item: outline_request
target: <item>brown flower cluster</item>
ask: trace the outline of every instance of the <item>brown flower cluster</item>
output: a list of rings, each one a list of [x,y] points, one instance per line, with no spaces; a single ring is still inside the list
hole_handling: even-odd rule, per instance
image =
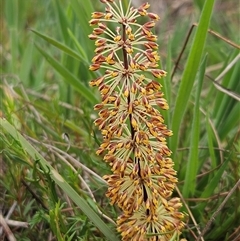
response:
[[[168,105],[161,91],[161,86],[157,79],[166,76],[166,71],[158,69],[159,56],[158,51],[157,36],[151,31],[159,17],[155,14],[148,12],[149,4],[144,4],[137,8],[131,7],[131,0],[125,11],[121,0],[100,0],[105,5],[105,12],[94,12],[89,24],[94,26],[93,33],[89,35],[90,39],[95,40],[96,47],[90,70],[105,69],[104,74],[90,82],[90,86],[97,86],[101,94],[102,102],[94,107],[99,111],[99,118],[94,122],[102,132],[103,142],[97,151],[98,155],[103,154],[106,162],[111,166],[112,174],[104,176],[109,186],[106,194],[110,199],[112,204],[117,204],[124,213],[117,220],[117,230],[122,234],[122,240],[142,241],[147,240],[165,241],[178,240],[180,232],[184,225],[182,221],[183,215],[178,210],[181,206],[180,199],[170,197],[177,182],[176,173],[173,168],[173,162],[170,157],[171,152],[167,146],[166,140],[172,133],[165,124],[159,109],[166,110]],[[144,17],[150,19],[144,24],[139,24],[138,19]]]

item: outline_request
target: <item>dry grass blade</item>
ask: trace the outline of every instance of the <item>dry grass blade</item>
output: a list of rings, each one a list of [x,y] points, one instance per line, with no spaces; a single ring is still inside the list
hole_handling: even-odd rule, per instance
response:
[[[227,66],[218,77],[214,80],[212,80],[214,84],[215,87],[220,91],[228,95],[229,96],[230,96],[238,101],[240,101],[240,95],[237,93],[231,90],[227,89],[221,85],[220,86],[219,82],[228,71],[237,63],[240,58],[240,54],[238,54]]]
[[[234,92],[231,90],[225,88],[217,82],[213,80],[214,86],[220,91],[237,100],[238,101],[240,101],[240,95],[235,92]]]
[[[25,136],[26,138],[35,143],[40,144],[50,149],[51,151],[51,149],[55,150],[60,154],[67,157],[70,161],[71,162],[72,162],[75,167],[82,168],[82,169],[90,174],[96,178],[103,183],[107,184],[106,183],[106,181],[96,173],[87,167],[79,161],[77,160],[66,152],[52,145],[44,143],[42,143],[36,140],[35,139],[28,136]]]
[[[214,212],[210,219],[207,223],[205,227],[198,237],[196,241],[202,240],[201,239],[210,228],[211,224],[212,224],[216,217],[220,212],[222,210],[226,203],[232,195],[237,188],[240,188],[240,178],[238,181],[230,191],[216,211]]]
[[[176,187],[176,190],[181,199],[181,200],[186,208],[190,217],[193,222],[193,224],[194,224],[197,231],[201,238],[201,241],[204,241],[203,235],[201,235],[201,232],[197,223],[194,217],[194,216],[191,211],[189,207],[181,193],[178,187]],[[192,233],[194,237],[198,237],[192,232],[190,233]]]
[[[29,224],[26,222],[19,221],[13,220],[9,220],[11,219],[7,220],[6,221],[6,222],[9,226],[23,228],[29,228]]]
[[[4,230],[9,241],[16,241],[16,239],[8,225],[1,213],[0,214],[0,224],[3,228],[3,230]]]
[[[177,59],[172,73],[171,78],[173,78],[175,73],[178,68],[180,61],[186,48],[186,47],[191,35],[194,28],[195,27],[199,26],[198,25],[197,23],[194,23],[189,30],[189,31],[185,40],[183,46],[179,55]],[[229,44],[235,48],[240,49],[240,45],[235,44],[235,43],[228,39],[222,36],[214,31],[210,29],[209,28],[208,32],[219,38]],[[236,59],[240,58],[238,56],[231,62],[236,63],[235,59],[238,58]],[[219,78],[223,77],[221,76],[219,76],[216,80],[218,83]],[[230,65],[230,69],[232,67],[231,63]],[[226,68],[226,71],[228,71],[228,68]]]

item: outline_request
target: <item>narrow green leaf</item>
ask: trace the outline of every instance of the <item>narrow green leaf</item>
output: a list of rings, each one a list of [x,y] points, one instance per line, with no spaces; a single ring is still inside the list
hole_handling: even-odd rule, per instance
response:
[[[191,133],[190,146],[190,150],[188,158],[185,179],[183,190],[183,196],[186,198],[193,194],[195,190],[196,182],[196,178],[198,166],[198,151],[200,127],[200,96],[205,72],[207,59],[207,55],[206,55],[200,68],[199,78],[198,83],[196,94],[194,110],[194,115],[192,125]]]
[[[19,4],[17,0],[8,0],[10,1],[6,1],[5,8],[7,26],[9,30],[10,37],[11,51],[11,59],[9,68],[11,68],[7,71],[14,73],[17,73],[17,68],[18,64],[17,63],[19,51],[19,43],[18,38],[19,40],[18,31],[18,20],[19,8]],[[1,8],[2,8],[4,4],[0,3]]]
[[[205,239],[206,240],[221,240],[223,236],[224,236],[229,232],[236,222],[239,223],[239,218],[240,209],[238,204],[239,207],[237,208],[236,206],[236,215],[230,215],[232,214],[225,215],[224,220],[224,222],[221,222],[220,225],[216,225],[214,231],[215,232],[209,232]],[[226,239],[224,240],[228,240],[230,241],[230,239]],[[234,240],[237,241],[237,239]],[[238,212],[238,216],[237,214]],[[230,236],[230,233],[229,234]]]
[[[76,16],[78,20],[78,24],[80,28],[81,33],[86,34],[86,37],[91,31],[91,29],[89,25],[88,21],[85,20],[89,19],[90,21],[91,14],[93,11],[93,9],[89,6],[91,6],[91,2],[89,1],[84,1],[70,0],[70,3],[72,8],[75,13]]]
[[[36,45],[35,45],[39,51],[46,59],[59,74],[63,76],[66,82],[66,83],[70,84],[84,97],[91,103],[94,104],[98,102],[98,101],[95,95],[91,92],[89,88],[88,88],[78,80],[76,76],[75,76],[71,73],[63,66],[57,61],[53,58],[46,52],[38,46]]]
[[[49,211],[50,222],[51,230],[53,230],[53,232],[56,236],[58,241],[66,241],[63,238],[63,234],[62,236],[63,231],[60,231],[61,229],[59,222],[59,216],[62,214],[60,214],[58,209],[59,207],[57,205],[60,203],[56,203],[56,207],[55,209]]]
[[[163,85],[162,90],[164,94],[170,108],[171,110],[171,105],[172,101],[171,96],[171,85],[170,87],[171,81],[171,76],[172,62],[171,41],[169,41],[168,44],[168,49],[167,62],[167,66],[166,70],[168,74],[167,75],[167,76],[163,78]],[[162,113],[163,116],[166,124],[169,126],[170,124],[170,111],[166,111]]]
[[[229,134],[231,130],[235,130],[234,129],[239,127],[240,119],[240,102],[238,102],[232,107],[230,112],[223,122],[220,129],[219,130],[219,135],[221,139],[224,139]]]
[[[217,162],[215,154],[214,145],[214,139],[215,139],[214,137],[212,128],[209,121],[209,116],[207,116],[207,133],[208,147],[209,155],[210,153],[211,166],[213,169],[217,167]]]
[[[59,0],[57,0],[53,1],[54,4],[54,8],[58,17],[58,20],[60,28],[62,35],[63,38],[65,43],[67,44],[69,42],[68,39],[69,41],[67,30],[69,27],[69,23],[65,13],[64,12],[62,8],[63,3],[62,5]]]
[[[216,121],[216,126],[218,126],[221,121],[224,114],[225,109],[226,99],[227,98],[226,94],[220,91],[218,91],[214,99],[215,101],[212,115],[213,117]],[[239,63],[236,63],[234,67],[229,70],[224,76],[221,81],[221,85],[225,87],[233,90],[237,90],[236,85],[236,83],[238,83],[240,83],[239,80],[239,76],[238,72],[239,68],[240,68]],[[239,53],[239,51],[237,50],[232,53],[229,53],[229,54],[228,58],[224,59],[223,58],[224,64],[221,70],[220,69],[220,73],[226,69],[229,64]],[[234,70],[237,73],[233,74]],[[233,78],[234,74],[236,79]],[[235,83],[234,84],[235,80],[237,82]]]
[[[21,62],[21,66],[20,73],[19,75],[22,82],[27,84],[28,87],[31,83],[29,83],[29,78],[30,72],[32,65],[31,66],[32,61],[33,51],[33,44],[31,41],[26,48],[23,54],[23,57]]]
[[[192,90],[193,85],[202,56],[207,34],[207,32],[215,0],[208,0],[210,1],[205,1],[205,3],[200,19],[195,36],[193,42],[187,61],[183,74],[183,75],[177,96],[175,107],[172,120],[172,128],[174,135],[170,140],[170,148],[173,152],[173,155],[177,155],[176,154],[177,147],[178,145],[179,131],[182,120],[187,107],[189,98]],[[174,164],[176,164],[176,169],[178,169],[179,162]]]
[[[22,147],[25,151],[27,153],[34,159],[32,160],[39,160],[41,163],[42,168],[47,172],[50,173],[52,179],[78,206],[85,214],[106,237],[110,241],[114,240],[118,241],[118,239],[115,234],[101,219],[92,209],[88,204],[65,180],[44,158],[18,131],[5,119],[1,118],[0,121],[0,127],[5,131],[10,134],[13,138],[14,139],[20,143]]]
[[[12,59],[10,63],[11,65],[11,69],[10,71],[14,73],[17,73],[18,68],[16,67],[18,66],[17,62],[19,54],[18,43],[19,45],[18,40],[18,33],[17,29],[13,28],[14,29],[10,29],[10,34],[11,50],[11,55]]]
[[[19,8],[18,1],[16,0],[9,0],[5,2],[5,10],[6,17],[7,23],[9,28],[13,28],[17,29],[18,23],[18,6]],[[1,7],[3,7],[4,5],[1,4]]]
[[[227,120],[232,113],[233,110],[235,105],[239,103],[238,101],[229,96],[225,93],[222,93],[218,96],[222,96],[218,104],[216,100],[215,111],[215,116],[212,117],[216,120],[216,126],[220,133],[221,133],[225,132],[223,128],[224,126],[226,127],[225,122],[226,124]],[[240,62],[237,62],[233,69],[229,71],[224,78],[222,85],[229,89],[234,91],[237,92],[237,90],[240,90],[239,72],[240,66]]]
[[[38,69],[35,71],[37,71],[35,75],[35,78],[32,80],[34,81],[33,85],[35,89],[36,90],[40,89],[43,84],[45,72],[45,63],[46,63],[45,59],[42,59],[42,61],[39,61],[38,65]]]
[[[18,60],[19,52],[19,43],[18,39],[19,39],[18,32],[18,28],[19,8],[19,2],[16,0],[11,0],[4,2],[6,4],[0,4],[1,9],[4,5],[5,7],[5,15],[10,37],[9,40],[11,41],[9,41],[11,45],[10,47],[11,53],[11,61],[7,61],[9,62],[9,67],[8,71],[13,73],[17,73]],[[2,8],[1,11],[3,13]]]
[[[82,56],[81,56],[76,52],[71,49],[65,45],[55,40],[54,39],[47,36],[35,30],[30,30],[46,41],[52,45],[56,47],[65,53],[71,56],[79,61],[82,61],[83,60]]]
[[[208,183],[205,188],[200,197],[201,198],[207,198],[213,195],[214,191],[219,184],[219,182],[222,176],[224,171],[225,171],[229,161],[230,161],[230,158],[228,158],[215,173],[213,177],[208,182]],[[195,208],[201,213],[205,212],[204,211],[204,209],[207,204],[207,202],[202,202]]]
[[[82,47],[84,47],[85,52],[90,53],[92,53],[94,44],[93,41],[89,41],[88,36],[92,31],[92,28],[86,20],[90,20],[91,16],[91,13],[94,12],[93,6],[91,1],[84,1],[70,0],[71,7],[76,16],[78,23],[78,41],[82,43]]]
[[[66,121],[62,121],[64,122],[64,126],[65,126],[73,130],[75,134],[76,133],[77,133],[85,137],[89,136],[89,133],[85,131],[87,130],[81,128],[77,125],[72,122],[74,121],[67,120]]]
[[[85,51],[84,50],[84,49],[80,44],[77,39],[74,35],[70,29],[68,29],[69,36],[71,37],[74,42],[74,43],[76,46],[82,59],[80,59],[88,65],[90,65],[90,63],[89,63],[87,55]]]

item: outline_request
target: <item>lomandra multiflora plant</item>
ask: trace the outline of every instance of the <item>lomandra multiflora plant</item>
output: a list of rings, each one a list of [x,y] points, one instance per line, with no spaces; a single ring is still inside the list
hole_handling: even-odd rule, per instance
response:
[[[97,86],[101,94],[102,103],[95,105],[95,110],[99,111],[99,118],[94,121],[101,131],[104,140],[97,151],[97,155],[104,155],[104,160],[111,166],[112,174],[104,176],[108,184],[107,197],[111,199],[111,204],[117,204],[122,211],[122,215],[117,218],[117,229],[121,234],[123,240],[141,241],[146,240],[170,241],[179,239],[180,231],[184,225],[182,221],[183,214],[177,210],[181,207],[180,198],[170,198],[177,182],[176,172],[173,168],[173,162],[170,157],[171,152],[167,146],[166,138],[173,134],[164,123],[164,119],[159,110],[168,110],[168,105],[161,91],[161,85],[158,80],[165,76],[166,72],[158,68],[159,57],[158,52],[157,36],[153,34],[151,30],[159,19],[158,15],[147,11],[150,5],[146,3],[137,8],[131,7],[131,0],[125,12],[121,0],[100,0],[105,6],[105,12],[93,12],[90,24],[94,26],[93,33],[89,35],[90,39],[95,40],[96,47],[90,70],[104,69],[104,75],[90,82],[90,86]],[[140,18],[149,18],[145,24],[137,23]]]

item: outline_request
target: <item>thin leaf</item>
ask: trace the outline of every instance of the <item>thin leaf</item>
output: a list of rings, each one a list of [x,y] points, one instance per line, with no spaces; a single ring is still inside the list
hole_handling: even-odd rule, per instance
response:
[[[207,132],[208,146],[208,150],[210,155],[211,165],[212,168],[216,168],[217,166],[217,162],[215,154],[214,145],[214,137],[213,133],[212,128],[208,120],[209,120],[209,118],[207,115]]]
[[[10,36],[11,52],[10,70],[8,70],[14,73],[17,73],[17,68],[18,64],[17,63],[19,51],[18,30],[18,22],[19,4],[17,0],[8,0],[10,1],[6,1],[5,8],[6,18]],[[2,8],[4,4],[1,3],[1,8]]]
[[[32,65],[29,63],[32,63],[33,49],[33,44],[31,41],[28,46],[26,48],[24,52],[23,57],[21,62],[21,66],[20,73],[19,75],[21,80],[23,83],[27,83],[29,86],[29,78],[30,72]],[[30,84],[31,86],[31,83]]]
[[[67,18],[62,8],[62,4],[57,0],[55,0],[54,2],[53,0],[54,6],[54,8],[56,12],[58,17],[58,22],[61,24],[59,24],[62,35],[65,43],[67,44],[69,41],[67,30],[69,27],[69,23]]]
[[[218,225],[215,226],[214,232],[209,232],[205,240],[221,240],[222,236],[227,233],[231,227],[233,227],[236,222],[240,223],[238,218],[240,218],[236,216],[238,215],[226,215],[225,219],[224,217],[224,222],[222,222]],[[238,213],[239,215],[240,211],[240,206],[238,205],[239,207],[237,208],[236,206],[236,214]],[[233,240],[237,241],[239,240],[235,239]]]
[[[239,113],[239,108],[235,109],[235,104],[236,106],[239,102],[235,100],[231,97],[224,93],[223,95],[223,92],[221,96],[222,96],[220,104],[216,105],[218,104],[216,102],[215,110],[219,110],[216,112],[216,116],[214,116],[214,119],[216,119],[216,124],[217,128],[219,131],[220,134],[221,132],[221,137],[223,137],[228,133],[222,128],[227,126],[224,124],[229,121],[228,120],[229,116],[233,114],[232,112],[234,108],[238,113]],[[224,82],[228,82],[223,84],[228,88],[237,92],[240,88],[239,74],[240,62],[235,65],[235,66],[233,70],[228,73],[227,74],[224,79]],[[229,126],[228,129],[232,129]],[[236,121],[239,119],[237,117]],[[223,133],[225,134],[223,136],[222,133]],[[231,127],[234,128],[234,126]]]
[[[65,53],[71,56],[77,60],[80,61],[82,61],[83,58],[76,52],[71,49],[65,45],[55,40],[54,39],[47,36],[37,31],[32,29],[31,31],[33,32],[46,41],[52,45],[56,47]]]
[[[204,190],[201,195],[200,198],[207,198],[211,196],[216,188],[219,184],[219,182],[222,176],[224,171],[225,171],[229,161],[230,161],[230,158],[227,159],[215,173],[213,177],[209,180],[207,185],[206,185]],[[201,213],[203,213],[205,208],[207,204],[207,202],[201,202],[197,207],[196,209]]]
[[[172,102],[171,95],[171,85],[170,87],[171,82],[171,78],[172,60],[172,54],[171,49],[172,45],[170,40],[168,43],[168,47],[167,64],[167,69],[166,67],[167,73],[168,73],[166,77],[163,78],[163,85],[162,90],[168,103],[171,109],[171,100]],[[162,113],[163,116],[166,124],[169,125],[170,125],[170,111],[167,111]]]
[[[57,61],[53,58],[46,52],[38,46],[36,45],[35,45],[39,51],[46,59],[59,74],[63,76],[66,82],[66,83],[70,84],[84,97],[91,103],[94,104],[98,102],[97,98],[95,96],[90,90],[89,88],[88,88],[84,85],[71,73],[63,66]]]
[[[176,103],[173,115],[172,122],[172,128],[174,135],[170,140],[170,147],[173,152],[173,155],[176,155],[177,146],[178,146],[179,131],[182,120],[187,107],[189,98],[192,90],[193,85],[202,56],[207,34],[207,32],[215,0],[208,0],[210,1],[205,1],[205,3],[200,19],[195,36],[193,42],[188,58],[183,74],[183,75],[177,96]],[[177,170],[179,163],[175,163],[176,165]]]
[[[198,166],[198,156],[200,125],[200,96],[205,72],[207,59],[206,55],[201,66],[199,76],[198,87],[197,87],[195,103],[194,110],[194,115],[192,125],[191,133],[190,150],[187,163],[186,175],[185,176],[185,184],[183,188],[183,195],[185,198],[189,197],[189,194],[193,194],[195,189],[196,183],[196,178]]]
[[[91,1],[83,1],[69,0],[70,3],[74,13],[75,13],[78,23],[78,31],[79,35],[78,36],[79,42],[83,43],[82,44],[82,47],[84,47],[86,53],[92,53],[94,44],[93,41],[89,41],[88,36],[92,31],[92,28],[86,20],[90,20],[91,16],[91,13],[94,12],[94,9],[92,5]]]
[[[216,126],[222,121],[223,114],[225,110],[226,99],[228,99],[225,93],[218,91],[215,98],[214,97],[215,101],[212,116],[217,121]],[[234,81],[237,81],[236,83],[239,83],[239,75],[237,70],[239,69],[239,66],[235,66],[235,68],[233,68],[226,72],[221,81],[221,85],[228,88],[228,89],[237,90],[237,87],[233,88],[234,86]],[[225,59],[223,59],[224,63],[223,67],[220,72],[224,72],[226,68],[228,68],[229,63],[231,63],[233,58],[235,58],[239,51],[233,51],[235,52],[229,54],[229,56]],[[233,75],[234,69],[235,69],[235,75],[234,73],[236,80],[234,80]]]
[[[70,29],[68,29],[69,36],[71,37],[75,44],[78,50],[83,62],[84,62],[88,65],[90,65],[89,61],[88,60],[86,52],[85,53],[84,49],[80,44],[77,39],[74,35]]]
[[[221,139],[225,138],[235,127],[237,128],[239,127],[240,119],[240,102],[238,102],[231,108],[230,112],[224,122],[223,122],[219,131],[219,135]]]

